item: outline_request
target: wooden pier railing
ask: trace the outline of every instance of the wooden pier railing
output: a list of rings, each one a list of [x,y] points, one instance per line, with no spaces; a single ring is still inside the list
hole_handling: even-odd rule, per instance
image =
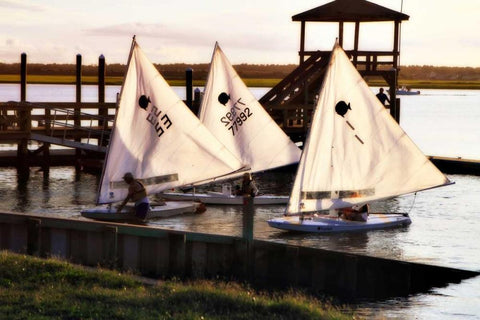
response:
[[[43,154],[43,158],[39,161],[45,174],[48,174],[50,163],[50,145],[55,144],[75,149],[75,167],[81,169],[78,159],[88,152],[94,152],[102,157],[107,145],[116,109],[116,103],[105,103],[105,85],[106,65],[104,55],[99,56],[98,71],[98,102],[94,103],[82,102],[82,55],[76,55],[76,95],[74,103],[54,102],[27,102],[27,55],[22,52],[20,70],[20,96],[19,102],[8,101],[0,103],[0,144],[17,144],[17,155],[15,161],[10,165],[17,166],[19,181],[26,181],[29,176],[29,169],[33,157],[38,158],[38,154]],[[31,140],[36,140],[39,144],[37,150],[30,150],[28,146]]]
[[[38,103],[22,102],[6,102],[0,104],[0,142],[16,144],[21,139],[35,140],[74,148],[104,152],[113,122],[116,105],[115,103],[69,103],[47,102]]]

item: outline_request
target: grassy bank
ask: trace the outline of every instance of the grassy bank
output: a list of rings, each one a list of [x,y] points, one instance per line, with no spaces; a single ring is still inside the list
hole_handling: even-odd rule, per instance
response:
[[[48,318],[77,319],[235,319],[353,319],[353,314],[343,314],[329,304],[303,294],[294,292],[279,294],[257,292],[244,285],[215,281],[196,281],[192,282],[164,281],[149,284],[134,276],[106,270],[82,268],[62,261],[50,259],[46,260],[2,251],[0,255],[0,317],[7,319],[44,319]]]
[[[45,75],[27,75],[27,83],[32,84],[75,84],[76,80],[75,76],[63,76],[53,75],[49,76]],[[243,79],[247,86],[256,87],[272,87],[282,79]],[[20,83],[20,75],[0,75],[0,83]],[[121,85],[124,77],[109,77],[107,76],[105,80],[107,85]],[[98,80],[97,76],[82,76],[82,83],[86,85],[96,85]],[[166,81],[172,86],[185,86],[185,80],[170,80],[172,79]],[[203,87],[205,84],[205,80],[194,80],[193,85],[198,87],[199,86]]]
[[[429,81],[421,80],[399,80],[399,85],[409,87],[413,89],[480,89],[480,81],[449,81],[433,80]],[[45,75],[27,75],[27,82],[33,84],[75,84],[75,76],[63,76],[53,75],[49,76]],[[250,87],[273,87],[282,80],[277,78],[273,79],[246,78],[242,80]],[[20,83],[20,75],[0,75],[0,83]],[[106,85],[121,85],[124,77],[112,77],[106,76]],[[83,84],[97,84],[97,77],[93,76],[84,76],[82,78]],[[166,81],[173,86],[185,86],[185,80],[170,80],[172,79]],[[386,86],[385,82],[378,80],[369,80],[368,82],[370,86]],[[199,87],[203,87],[205,83],[205,80],[194,80],[194,86]]]

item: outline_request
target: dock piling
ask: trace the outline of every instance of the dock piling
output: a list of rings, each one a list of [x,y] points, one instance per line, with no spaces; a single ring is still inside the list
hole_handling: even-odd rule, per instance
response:
[[[21,56],[21,60],[20,79],[20,90],[21,88],[20,95],[20,101],[25,103],[26,99],[26,93],[27,73],[27,54],[22,52]]]
[[[247,279],[253,279],[254,273],[254,256],[253,243],[254,239],[253,235],[254,225],[254,215],[255,211],[254,204],[254,198],[249,196],[243,196],[243,218],[242,233],[246,251],[245,253],[246,257],[245,262],[245,269]]]
[[[105,87],[106,67],[105,58],[103,54],[99,56],[98,71],[98,104],[105,104]],[[98,112],[100,117],[106,118],[108,115],[108,110],[103,107],[100,107]],[[106,121],[100,120],[98,125],[105,130],[107,125],[108,125]],[[97,143],[100,146],[107,146],[108,142],[106,139],[103,139]]]
[[[76,59],[76,103],[79,108],[75,108],[74,113],[74,126],[81,126],[80,113],[80,108],[82,100],[82,56],[79,54],[77,54]],[[81,166],[79,161],[76,161],[75,166],[75,171],[77,175],[81,170]],[[82,154],[80,149],[75,149],[75,155],[77,159],[80,159]],[[81,142],[81,138],[76,138],[75,141],[77,142]]]
[[[186,71],[186,103],[189,108],[193,111],[192,109],[193,105],[193,96],[192,98],[193,90],[193,69],[191,68],[187,68]]]
[[[18,182],[26,182],[29,178],[28,150],[28,141],[25,137],[18,142],[17,147],[17,156],[18,160],[16,164],[17,168]],[[20,102],[26,102],[26,94],[27,72],[27,57],[26,53],[21,53],[20,78],[20,87]],[[22,109],[20,110],[16,110],[17,117],[19,118],[20,130],[23,131],[27,131],[27,118],[26,109]]]

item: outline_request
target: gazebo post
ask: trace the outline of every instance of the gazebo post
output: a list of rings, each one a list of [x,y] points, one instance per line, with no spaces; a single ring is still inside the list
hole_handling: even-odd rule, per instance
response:
[[[299,64],[301,64],[304,62],[305,52],[305,21],[302,21],[301,24],[300,44],[300,50],[299,52],[300,60]]]

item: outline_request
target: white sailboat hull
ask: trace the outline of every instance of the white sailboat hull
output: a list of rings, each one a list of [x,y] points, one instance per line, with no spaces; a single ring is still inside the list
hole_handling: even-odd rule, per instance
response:
[[[284,230],[301,232],[320,233],[332,233],[343,232],[364,231],[407,226],[411,223],[411,219],[405,214],[386,214],[376,213],[368,215],[368,220],[365,222],[347,220],[340,218],[324,216],[325,217],[314,216],[304,217],[303,221],[299,216],[288,216],[280,218],[275,218],[268,221],[269,226]]]
[[[151,205],[146,217],[145,220],[159,218],[164,218],[187,213],[196,213],[198,204],[191,201],[168,201],[163,205]],[[106,221],[118,221],[137,220],[141,220],[134,215],[133,206],[126,207],[118,214],[115,207],[111,207],[109,208],[104,206],[102,207],[97,207],[90,209],[82,210],[81,215],[87,218]]]
[[[169,200],[183,200],[200,201],[205,204],[228,205],[243,205],[243,196],[239,196],[224,194],[219,192],[197,193],[180,193],[172,192],[170,193],[162,193],[162,197]],[[268,195],[262,195],[254,197],[254,205],[277,205],[284,204],[288,203],[288,196]]]

